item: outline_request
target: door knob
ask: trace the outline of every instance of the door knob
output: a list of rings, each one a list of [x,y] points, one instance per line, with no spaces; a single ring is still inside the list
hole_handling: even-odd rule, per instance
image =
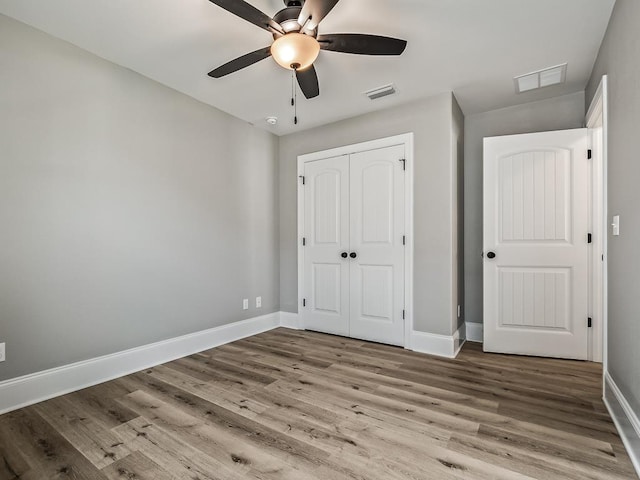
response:
[[[491,251],[487,253],[487,258],[492,259],[496,257],[496,254],[493,252]]]
[[[355,252],[351,252],[349,256],[353,259],[355,259],[357,257],[357,253]]]
[[[341,255],[342,258],[346,258],[348,257],[348,253],[346,252],[342,252]]]

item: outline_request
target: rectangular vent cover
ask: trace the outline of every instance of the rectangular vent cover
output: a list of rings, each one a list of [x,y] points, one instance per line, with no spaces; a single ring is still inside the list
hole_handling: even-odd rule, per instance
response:
[[[388,85],[384,86],[367,91],[365,94],[370,100],[374,100],[390,95],[397,93],[393,84]]]
[[[521,93],[549,86],[560,84],[565,82],[566,78],[567,63],[518,76],[514,78],[516,93]]]

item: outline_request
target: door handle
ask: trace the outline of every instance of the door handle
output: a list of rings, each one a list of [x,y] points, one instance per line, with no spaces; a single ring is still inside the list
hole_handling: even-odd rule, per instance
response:
[[[496,255],[493,251],[489,251],[487,254],[487,258],[492,259],[493,259],[497,256]]]
[[[348,253],[346,252],[342,252],[341,255],[341,257],[346,259],[348,257]]]
[[[357,257],[357,253],[355,252],[351,252],[349,256],[353,259],[355,259]]]

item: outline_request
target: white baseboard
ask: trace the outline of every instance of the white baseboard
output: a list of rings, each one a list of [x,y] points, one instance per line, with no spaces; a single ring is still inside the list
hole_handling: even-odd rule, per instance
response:
[[[621,438],[638,475],[640,478],[640,420],[637,413],[632,408],[608,372],[605,372],[604,402],[615,424]]]
[[[418,352],[450,358],[456,357],[465,341],[466,336],[465,331],[465,324],[463,324],[453,335],[449,336],[433,334],[416,331],[411,332],[410,345],[405,348]],[[287,328],[300,330],[303,329],[300,323],[299,314],[287,312],[280,312],[280,326]]]
[[[466,341],[466,326],[464,322],[454,334],[453,336],[454,344],[454,353],[453,358],[457,357],[458,354]]]
[[[115,353],[47,370],[0,382],[0,414],[4,413],[51,398],[85,388],[205,350],[266,331],[280,326],[280,311],[270,314],[245,320]]]
[[[483,324],[474,322],[466,322],[465,327],[466,325],[466,340],[472,342],[483,343]]]
[[[296,313],[285,312],[281,311],[280,314],[280,326],[287,328],[293,329],[300,330],[301,328],[299,321],[299,315]]]
[[[298,314],[286,312],[276,312],[270,314],[241,321],[111,354],[82,361],[0,382],[0,414],[95,385],[205,350],[280,327],[301,329]],[[412,332],[410,349],[419,352],[451,358],[455,358],[465,340],[465,324],[451,336],[431,334],[417,331]]]
[[[411,344],[408,348],[416,352],[423,353],[450,358],[456,357],[465,341],[465,325],[463,324],[452,336],[434,334],[416,331],[411,332]]]

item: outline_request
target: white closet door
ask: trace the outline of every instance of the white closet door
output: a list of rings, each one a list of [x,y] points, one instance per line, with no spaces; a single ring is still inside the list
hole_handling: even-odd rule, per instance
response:
[[[572,130],[489,138],[484,139],[484,351],[580,359],[586,359],[588,346],[588,263],[589,161],[587,156],[588,138],[586,129]]]
[[[349,257],[344,258],[340,255],[349,251],[349,160],[347,155],[305,163],[305,224],[304,228],[306,243],[304,250],[304,296],[306,303],[304,310],[304,328],[345,336],[349,335]]]
[[[362,339],[397,345],[404,345],[404,249],[403,240],[405,220],[404,215],[404,172],[403,168],[404,146],[400,145],[350,155],[350,190],[351,217],[350,228],[350,252],[357,256],[350,259],[350,336]]]

